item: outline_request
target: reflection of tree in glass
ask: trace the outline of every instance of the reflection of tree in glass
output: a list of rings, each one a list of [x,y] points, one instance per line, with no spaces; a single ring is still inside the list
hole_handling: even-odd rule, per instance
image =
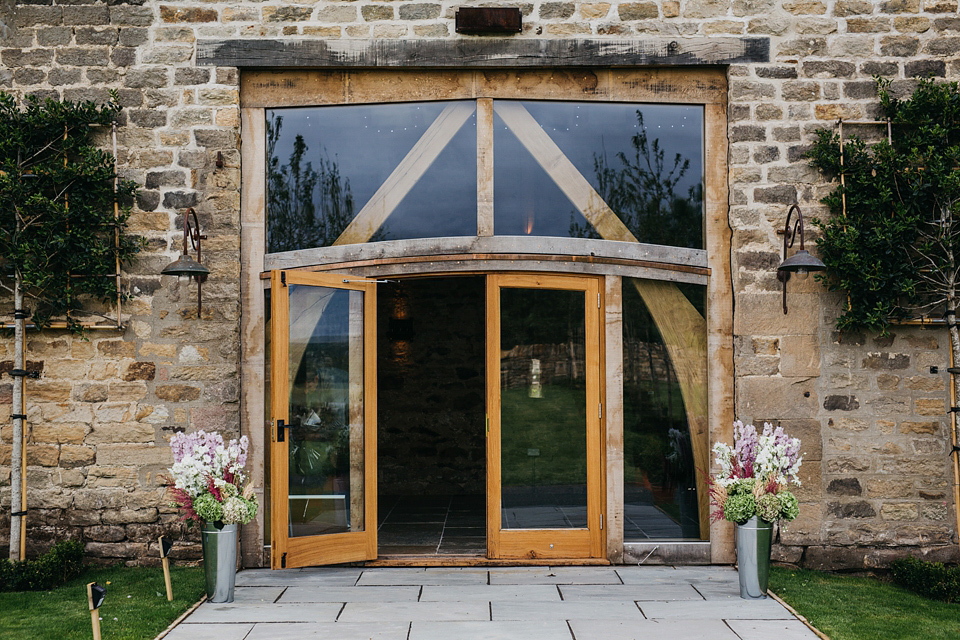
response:
[[[327,158],[321,158],[317,167],[305,159],[308,147],[301,134],[296,135],[288,164],[282,164],[275,151],[282,127],[282,116],[273,114],[267,123],[268,164],[267,169],[268,195],[268,252],[275,252],[332,245],[354,216],[354,202],[348,179],[342,179],[337,163]]]
[[[661,147],[659,137],[650,141],[644,127],[643,113],[637,110],[638,131],[632,138],[633,158],[622,152],[616,156],[622,166],[618,168],[609,166],[606,157],[600,154],[593,155],[597,192],[639,241],[647,243],[703,249],[702,228],[702,181],[689,188],[686,196],[677,195],[676,190],[690,168],[690,160],[677,152],[670,167],[665,159],[665,150]],[[599,239],[599,235],[590,224],[580,225],[572,215],[569,236]]]

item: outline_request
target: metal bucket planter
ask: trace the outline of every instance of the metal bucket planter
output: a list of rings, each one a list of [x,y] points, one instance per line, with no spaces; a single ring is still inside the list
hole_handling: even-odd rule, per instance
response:
[[[234,596],[237,556],[237,542],[239,525],[235,524],[227,525],[220,523],[204,523],[202,533],[203,558],[206,582],[206,594],[208,601],[215,603],[228,603],[234,601]]]
[[[736,542],[738,569],[741,599],[762,599],[767,597],[767,592],[769,575],[773,525],[764,521],[755,515],[745,523],[737,525],[737,533]]]

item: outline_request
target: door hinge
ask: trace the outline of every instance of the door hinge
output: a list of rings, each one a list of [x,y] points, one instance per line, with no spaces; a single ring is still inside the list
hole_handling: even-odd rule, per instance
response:
[[[602,531],[603,527],[603,515],[601,512],[600,517],[600,528]]]
[[[280,275],[281,279],[281,283],[283,286],[287,286],[286,277],[286,272],[282,271]]]
[[[599,403],[598,406],[598,419],[602,419],[602,403]]]
[[[486,419],[486,433],[489,434],[490,428],[490,423],[489,416],[487,416]]]
[[[286,428],[285,421],[283,420],[276,420],[276,442],[285,442],[285,433],[284,429]]]
[[[281,568],[286,568],[286,562],[287,554],[285,551],[281,556]]]

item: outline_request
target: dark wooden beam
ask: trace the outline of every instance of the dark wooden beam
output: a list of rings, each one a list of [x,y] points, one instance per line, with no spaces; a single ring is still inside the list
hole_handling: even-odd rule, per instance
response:
[[[547,39],[467,38],[448,40],[283,40],[253,39],[218,40],[202,39],[197,42],[197,64],[245,68],[471,68],[595,67],[692,66],[769,62],[770,43],[767,37],[698,37],[690,38],[599,39]]]

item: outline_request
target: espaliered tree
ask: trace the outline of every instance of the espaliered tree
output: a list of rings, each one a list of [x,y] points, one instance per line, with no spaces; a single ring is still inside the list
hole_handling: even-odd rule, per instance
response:
[[[11,463],[11,518],[10,559],[21,559],[21,478],[25,409],[23,399],[24,375],[24,340],[27,320],[37,329],[49,327],[53,321],[63,321],[67,329],[82,335],[84,328],[75,313],[91,313],[91,303],[107,304],[118,296],[116,270],[140,250],[140,240],[125,233],[130,208],[116,204],[131,201],[136,189],[133,183],[116,179],[113,155],[95,146],[93,138],[99,134],[104,141],[121,108],[115,102],[101,107],[91,102],[75,103],[27,98],[20,106],[11,95],[0,94],[0,292],[12,298],[15,324],[15,354],[13,366],[13,435]]]
[[[922,315],[945,317],[954,354],[960,354],[960,333],[956,324],[960,279],[960,86],[956,83],[940,83],[922,79],[910,98],[898,99],[890,94],[888,81],[879,80],[878,84],[880,105],[884,116],[889,117],[892,135],[871,145],[855,137],[844,143],[842,163],[839,137],[832,131],[822,131],[810,154],[813,164],[831,177],[844,179],[824,200],[833,215],[829,220],[813,220],[823,233],[817,243],[820,255],[828,270],[820,278],[830,290],[845,292],[848,301],[836,324],[840,330],[869,330],[885,333],[892,322]],[[960,375],[953,375],[954,386],[960,398]]]

